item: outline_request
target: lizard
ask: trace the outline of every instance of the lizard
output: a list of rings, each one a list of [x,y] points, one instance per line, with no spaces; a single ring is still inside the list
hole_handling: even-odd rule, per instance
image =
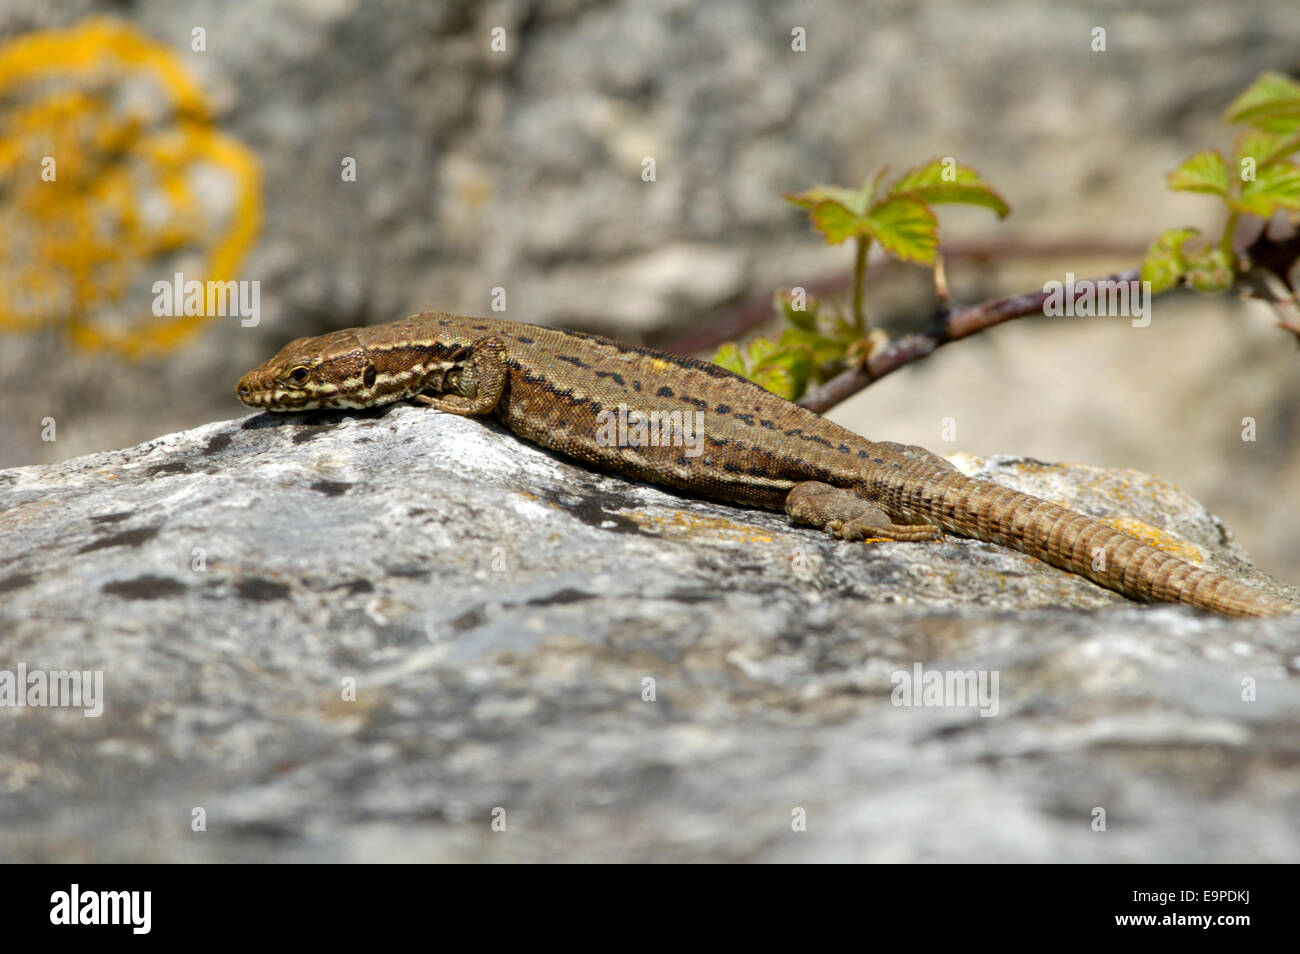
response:
[[[950,462],[918,446],[871,441],[714,364],[589,334],[504,320],[426,312],[392,322],[295,340],[237,382],[236,397],[248,407],[275,412],[371,407],[407,399],[455,415],[493,417],[522,438],[594,468],[734,504],[786,512],[795,522],[820,528],[842,540],[932,541],[949,533],[1013,548],[1140,602],[1166,601],[1235,616],[1273,616],[1298,610],[1256,588],[1194,566],[1109,525],[1056,504],[960,473]],[[679,412],[703,424],[694,455],[678,441],[612,440],[606,423],[621,407],[624,414],[658,412],[662,421]]]

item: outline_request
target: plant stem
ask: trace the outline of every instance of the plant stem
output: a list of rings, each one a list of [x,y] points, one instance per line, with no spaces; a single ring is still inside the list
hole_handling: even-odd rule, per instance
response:
[[[1040,291],[993,300],[953,311],[947,318],[942,329],[933,333],[907,335],[890,343],[886,348],[872,356],[864,367],[848,369],[815,388],[811,388],[797,403],[806,408],[822,413],[888,374],[908,364],[926,357],[942,346],[980,332],[1008,320],[1033,315],[1041,315],[1049,293]],[[1131,282],[1140,280],[1140,270],[1134,269],[1094,280],[1094,288],[1098,281]]]
[[[856,255],[854,275],[853,298],[853,316],[857,332],[865,337],[869,326],[863,308],[863,288],[866,269],[867,255],[872,240],[866,235],[859,235],[855,237],[856,247]]]
[[[1231,210],[1225,225],[1224,232],[1220,244],[1221,250],[1231,258],[1233,255],[1233,241],[1239,217],[1239,213],[1235,210]]]

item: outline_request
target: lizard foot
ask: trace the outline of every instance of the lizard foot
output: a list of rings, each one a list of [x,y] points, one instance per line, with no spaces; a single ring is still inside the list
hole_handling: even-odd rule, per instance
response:
[[[906,525],[894,523],[884,511],[852,491],[813,481],[798,483],[788,494],[785,501],[785,510],[795,521],[823,528],[834,537],[848,541],[879,539],[910,542],[940,539],[943,535],[942,528],[929,524]]]

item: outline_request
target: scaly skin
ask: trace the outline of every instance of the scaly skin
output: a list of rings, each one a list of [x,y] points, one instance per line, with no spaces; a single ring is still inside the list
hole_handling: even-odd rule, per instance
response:
[[[274,411],[368,407],[411,398],[446,412],[479,416],[491,414],[525,439],[600,469],[724,501],[787,512],[797,521],[819,526],[844,539],[930,540],[948,532],[1012,547],[1137,600],[1178,602],[1229,615],[1264,616],[1295,612],[1295,608],[1252,587],[1197,568],[1098,521],[1037,498],[959,474],[949,463],[919,447],[869,441],[722,368],[694,359],[621,344],[602,337],[494,319],[477,319],[430,312],[386,324],[297,340],[240,380],[236,394],[246,406]],[[602,412],[615,413],[620,406],[644,412],[702,414],[703,451],[694,457],[682,446],[621,446],[603,426]]]

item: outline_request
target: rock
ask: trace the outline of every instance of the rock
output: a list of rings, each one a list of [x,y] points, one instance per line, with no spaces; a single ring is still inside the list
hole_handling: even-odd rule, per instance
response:
[[[1294,682],[1300,619],[1240,621],[1136,604],[1010,550],[957,538],[926,545],[840,543],[774,515],[697,500],[579,468],[490,425],[403,405],[354,414],[265,415],[207,425],[124,450],[0,473],[0,690],[4,671],[102,670],[102,716],[69,709],[0,707],[0,858],[11,861],[752,860],[1282,861],[1300,853],[1297,801],[1300,693]],[[1295,599],[1256,571],[1215,518],[1167,483],[1138,473],[961,456],[958,467],[1068,504]],[[919,673],[980,672],[998,692],[979,708],[892,705]]]

